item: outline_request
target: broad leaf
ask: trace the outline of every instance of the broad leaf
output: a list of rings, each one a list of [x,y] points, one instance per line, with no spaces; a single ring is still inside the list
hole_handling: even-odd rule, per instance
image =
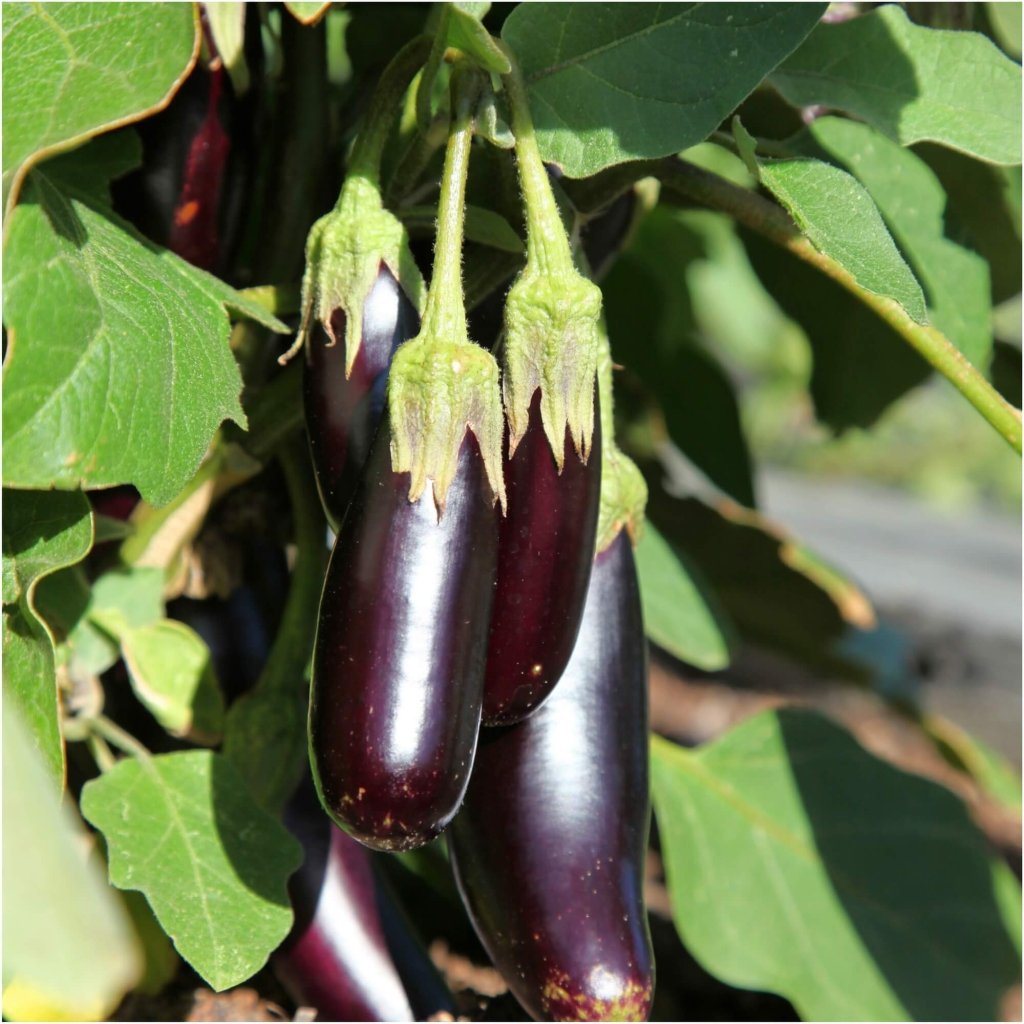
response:
[[[51,783],[49,768],[41,760],[18,710],[5,702],[3,718],[3,1012],[6,1020],[106,1020],[139,977],[142,965],[137,939],[116,895],[106,883],[95,857],[88,857],[84,829],[67,802],[62,804]]]
[[[123,654],[134,691],[141,701],[166,730],[177,736],[188,736],[197,742],[212,743],[218,739],[223,726],[224,707],[222,694],[211,662],[209,648],[191,628],[181,622],[165,619],[152,624],[124,630],[120,635]]]
[[[46,576],[83,559],[91,547],[93,534],[91,512],[87,499],[80,493],[4,491],[3,497],[3,698],[19,708],[33,742],[59,790],[64,784],[64,748],[59,723],[59,711],[52,636],[36,611],[35,598],[38,585]]]
[[[699,583],[693,569],[651,524],[647,522],[635,552],[641,592],[645,630],[650,639],[672,655],[705,671],[716,671],[726,667],[730,662],[729,628],[709,595]]]
[[[770,82],[796,106],[822,105],[854,114],[903,146],[929,139],[993,163],[1018,164],[1021,159],[1021,68],[978,33],[930,29],[913,25],[899,5],[886,5],[865,15],[833,24],[820,24],[801,46],[771,75]]]
[[[239,400],[241,378],[228,344],[227,308],[238,311],[282,332],[285,326],[218,280],[149,243],[106,209],[92,186],[84,192],[73,182],[74,161],[66,158],[32,173],[22,202],[11,216],[5,264],[5,318],[13,340],[4,371],[4,483],[19,487],[100,487],[133,482],[149,502],[162,505],[178,493],[199,465],[219,424],[226,418],[245,424]],[[58,296],[56,301],[39,303],[38,295]]]
[[[899,771],[865,752],[847,733],[815,714],[784,710],[750,719],[710,746],[693,753],[659,739],[652,748],[653,793],[676,925],[689,950],[705,968],[730,984],[776,992],[788,998],[806,1020],[994,1020],[1004,992],[1019,979],[1019,961],[994,894],[994,868],[984,839],[955,795],[935,784]]]
[[[127,759],[83,788],[81,806],[85,818],[102,831],[108,844],[111,882],[120,888],[143,891],[161,924],[181,954],[212,987],[219,991],[240,983],[256,972],[288,933],[292,920],[285,880],[301,861],[301,849],[284,828],[255,803],[242,779],[224,759],[208,751],[189,751],[142,759]]]
[[[748,232],[741,232],[750,261],[762,282],[781,308],[804,329],[814,356],[810,387],[817,417],[835,431],[871,426],[890,404],[926,379],[932,370],[917,353],[879,317],[844,288],[793,255]]]
[[[1020,814],[1022,806],[1022,787],[1020,774],[1005,757],[979,740],[951,721],[931,715],[924,720],[924,727],[945,757],[957,767],[971,775],[981,788],[1002,805]]]
[[[867,291],[894,299],[918,322],[927,322],[925,301],[919,284],[897,248],[870,194],[855,178],[841,169],[817,159],[767,160],[760,163],[761,181],[790,213],[800,230],[808,236],[816,248],[836,261]]]
[[[42,158],[82,143],[97,133],[143,117],[165,104],[189,71],[199,44],[198,20],[193,5],[177,3],[126,4],[102,3],[5,4],[3,14],[3,90],[4,94],[3,185],[5,204],[16,197],[17,187],[27,170]]]
[[[502,38],[512,47],[526,79],[542,155],[572,177],[583,177],[626,160],[667,155],[702,141],[808,33],[826,7],[817,3],[672,4],[636,3],[625,4],[537,3],[516,6],[503,25]]]
[[[923,286],[931,322],[949,338],[973,364],[984,370],[988,364],[992,349],[989,269],[981,258],[947,238],[944,220],[946,197],[934,173],[913,153],[895,144],[865,124],[832,117],[817,119],[808,130],[809,137],[834,161],[844,166],[868,191]]]

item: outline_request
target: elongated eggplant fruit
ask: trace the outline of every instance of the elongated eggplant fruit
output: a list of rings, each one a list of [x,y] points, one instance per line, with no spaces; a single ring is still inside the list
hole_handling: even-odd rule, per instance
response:
[[[586,465],[575,455],[566,432],[564,469],[560,475],[541,424],[539,390],[532,401],[528,428],[513,457],[505,462],[507,513],[500,523],[497,578],[489,639],[482,721],[488,725],[509,724],[523,719],[549,695],[567,666],[581,621],[593,557],[599,507],[601,467],[600,417],[596,415],[592,448]]]
[[[438,520],[430,484],[417,502],[408,501],[409,475],[391,472],[390,425],[385,418],[376,437],[358,489],[340,530],[326,575],[314,653],[309,725],[312,770],[324,807],[341,827],[368,846],[389,850],[413,848],[428,841],[446,827],[461,803],[472,764],[480,721],[487,634],[495,571],[497,526],[483,464],[474,436],[466,433],[443,515]]]
[[[622,532],[594,562],[581,629],[569,665],[551,696],[537,712],[519,725],[484,732],[465,802],[448,835],[457,883],[480,939],[522,1005],[539,1020],[644,1020],[649,1013],[653,989],[653,961],[642,891],[643,870],[650,817],[648,793],[646,653],[634,559],[628,536]]]
[[[354,491],[384,407],[387,369],[397,347],[417,334],[421,323],[415,308],[391,272],[382,264],[364,307],[361,343],[349,378],[345,374],[345,311],[337,308],[332,315],[332,326],[339,341],[329,347],[325,331],[318,327],[305,350],[303,387],[306,428],[318,487],[324,508],[333,528],[337,531]]]
[[[286,807],[285,824],[304,845],[305,862],[288,884],[296,919],[291,934],[274,956],[275,972],[297,1004],[316,1007],[319,1019],[341,1021],[410,1021],[442,1011],[453,1012],[453,1001],[434,970],[426,952],[412,935],[402,934],[399,945],[405,968],[395,962],[394,944],[388,928],[407,928],[388,890],[373,868],[370,852],[331,823],[323,814],[308,778]],[[417,991],[407,991],[403,978],[414,978]]]

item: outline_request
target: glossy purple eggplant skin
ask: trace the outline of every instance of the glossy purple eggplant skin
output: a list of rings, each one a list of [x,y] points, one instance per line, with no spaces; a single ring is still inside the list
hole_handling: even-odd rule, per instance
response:
[[[364,306],[361,343],[349,378],[345,374],[345,343],[346,315],[343,309],[334,310],[331,323],[338,343],[329,346],[326,332],[318,325],[305,348],[303,390],[306,427],[317,484],[326,513],[336,531],[356,487],[384,407],[386,375],[396,348],[419,333],[420,321],[416,309],[390,271],[382,265]]]
[[[500,523],[497,578],[489,639],[483,711],[484,725],[505,725],[522,720],[547,698],[567,666],[580,625],[592,564],[599,509],[601,470],[600,418],[596,413],[592,447],[586,464],[579,459],[566,432],[563,470],[560,475],[541,423],[539,390],[531,403],[529,426],[512,458],[504,463],[508,510]]]
[[[411,934],[387,887],[374,871],[370,852],[331,823],[323,813],[308,777],[285,808],[285,824],[302,843],[306,860],[288,884],[296,925],[273,959],[275,972],[297,1005],[316,1007],[318,1020],[355,1021],[410,1021],[441,1012],[454,1012],[454,1003],[435,971],[424,948]]]
[[[569,665],[552,695],[534,715],[516,726],[483,732],[465,804],[448,833],[455,878],[480,940],[524,1008],[538,1020],[647,1020],[652,1000],[654,969],[642,888],[650,815],[648,791],[646,649],[634,559],[628,536],[622,533],[594,562],[581,629]]]
[[[416,503],[408,501],[409,475],[392,473],[389,424],[385,418],[374,442],[362,479],[336,540],[325,579],[314,651],[309,723],[312,771],[324,807],[339,825],[366,845],[383,850],[407,849],[426,843],[445,828],[460,805],[469,778],[479,729],[487,635],[495,572],[498,525],[476,440],[467,433],[442,517],[437,518],[430,485]]]

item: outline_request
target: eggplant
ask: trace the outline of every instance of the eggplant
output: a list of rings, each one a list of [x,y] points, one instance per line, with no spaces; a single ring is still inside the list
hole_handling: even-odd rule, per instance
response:
[[[654,968],[642,887],[650,814],[648,791],[646,650],[635,565],[628,535],[624,531],[594,560],[580,632],[566,671],[549,699],[522,724],[483,732],[466,800],[447,835],[456,881],[480,940],[524,1008],[538,1020],[642,1020],[648,1017],[652,1000]]]
[[[524,718],[547,697],[563,673],[571,655],[582,616],[592,562],[598,518],[602,465],[600,419],[595,413],[592,447],[586,464],[574,452],[566,430],[564,467],[560,475],[542,426],[538,390],[530,407],[529,426],[511,459],[504,466],[508,510],[500,523],[497,578],[488,645],[483,712],[485,725],[511,724]]]
[[[273,957],[274,970],[297,1005],[315,1007],[320,1020],[351,1021],[415,1021],[441,1012],[454,1013],[454,1003],[421,944],[413,937],[390,892],[372,864],[370,852],[331,823],[322,812],[308,777],[285,808],[285,824],[304,845],[305,862],[288,884],[296,921],[289,936]]]
[[[479,731],[488,626],[496,560],[497,522],[492,509],[492,493],[474,435],[465,433],[443,514],[436,515],[432,482],[417,501],[409,502],[409,474],[392,472],[390,421],[386,415],[375,439],[359,486],[337,537],[326,575],[314,648],[309,718],[311,765],[322,804],[337,824],[366,845],[383,850],[407,849],[426,843],[444,829],[460,805],[469,777]]]
[[[331,324],[338,342],[329,346],[326,332],[318,325],[305,349],[303,389],[306,428],[319,492],[325,511],[333,529],[337,531],[356,486],[384,407],[387,371],[396,348],[419,333],[420,321],[415,307],[388,268],[382,263],[364,306],[361,343],[349,378],[345,373],[345,310],[333,310]]]

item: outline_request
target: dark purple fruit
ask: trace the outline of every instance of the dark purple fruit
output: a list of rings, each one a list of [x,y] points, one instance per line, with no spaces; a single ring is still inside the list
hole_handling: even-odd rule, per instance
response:
[[[455,815],[467,785],[479,729],[487,635],[496,560],[497,526],[483,464],[474,436],[466,434],[443,514],[438,520],[430,485],[416,503],[408,500],[409,475],[391,472],[390,427],[385,419],[375,440],[360,483],[340,531],[327,569],[314,652],[310,712],[310,744],[313,773],[324,807],[342,828],[370,847],[394,850],[419,846],[437,835]]]
[[[654,971],[642,886],[650,816],[648,795],[646,649],[634,559],[628,536],[623,532],[594,562],[581,629],[568,667],[548,701],[520,725],[484,731],[464,804],[448,835],[456,879],[479,938],[521,1004],[538,1020],[645,1020],[651,1007]]]
[[[348,379],[345,374],[345,310],[339,309],[332,314],[332,327],[339,342],[329,346],[326,332],[318,325],[305,349],[303,386],[305,419],[317,483],[326,514],[336,530],[354,491],[384,407],[387,370],[396,348],[419,333],[420,322],[416,309],[387,267],[382,265],[364,305],[361,344]]]
[[[560,678],[572,653],[583,611],[592,564],[599,507],[601,468],[600,418],[596,414],[592,447],[586,465],[576,456],[566,431],[563,471],[560,475],[541,423],[539,390],[531,404],[529,425],[513,457],[504,464],[507,511],[500,524],[497,577],[488,646],[483,712],[483,722],[488,725],[509,724],[523,719],[546,698]]]
[[[331,823],[323,814],[308,779],[285,808],[285,824],[303,844],[306,860],[288,884],[296,921],[291,933],[274,957],[274,967],[285,988],[298,1005],[315,1007],[318,1020],[351,1021],[410,1021],[454,1008],[451,997],[437,976],[422,945],[410,934],[391,894],[376,873],[367,850]],[[415,980],[416,988],[407,990],[406,978]],[[396,946],[406,963],[397,965]],[[395,923],[402,934],[394,941]]]

